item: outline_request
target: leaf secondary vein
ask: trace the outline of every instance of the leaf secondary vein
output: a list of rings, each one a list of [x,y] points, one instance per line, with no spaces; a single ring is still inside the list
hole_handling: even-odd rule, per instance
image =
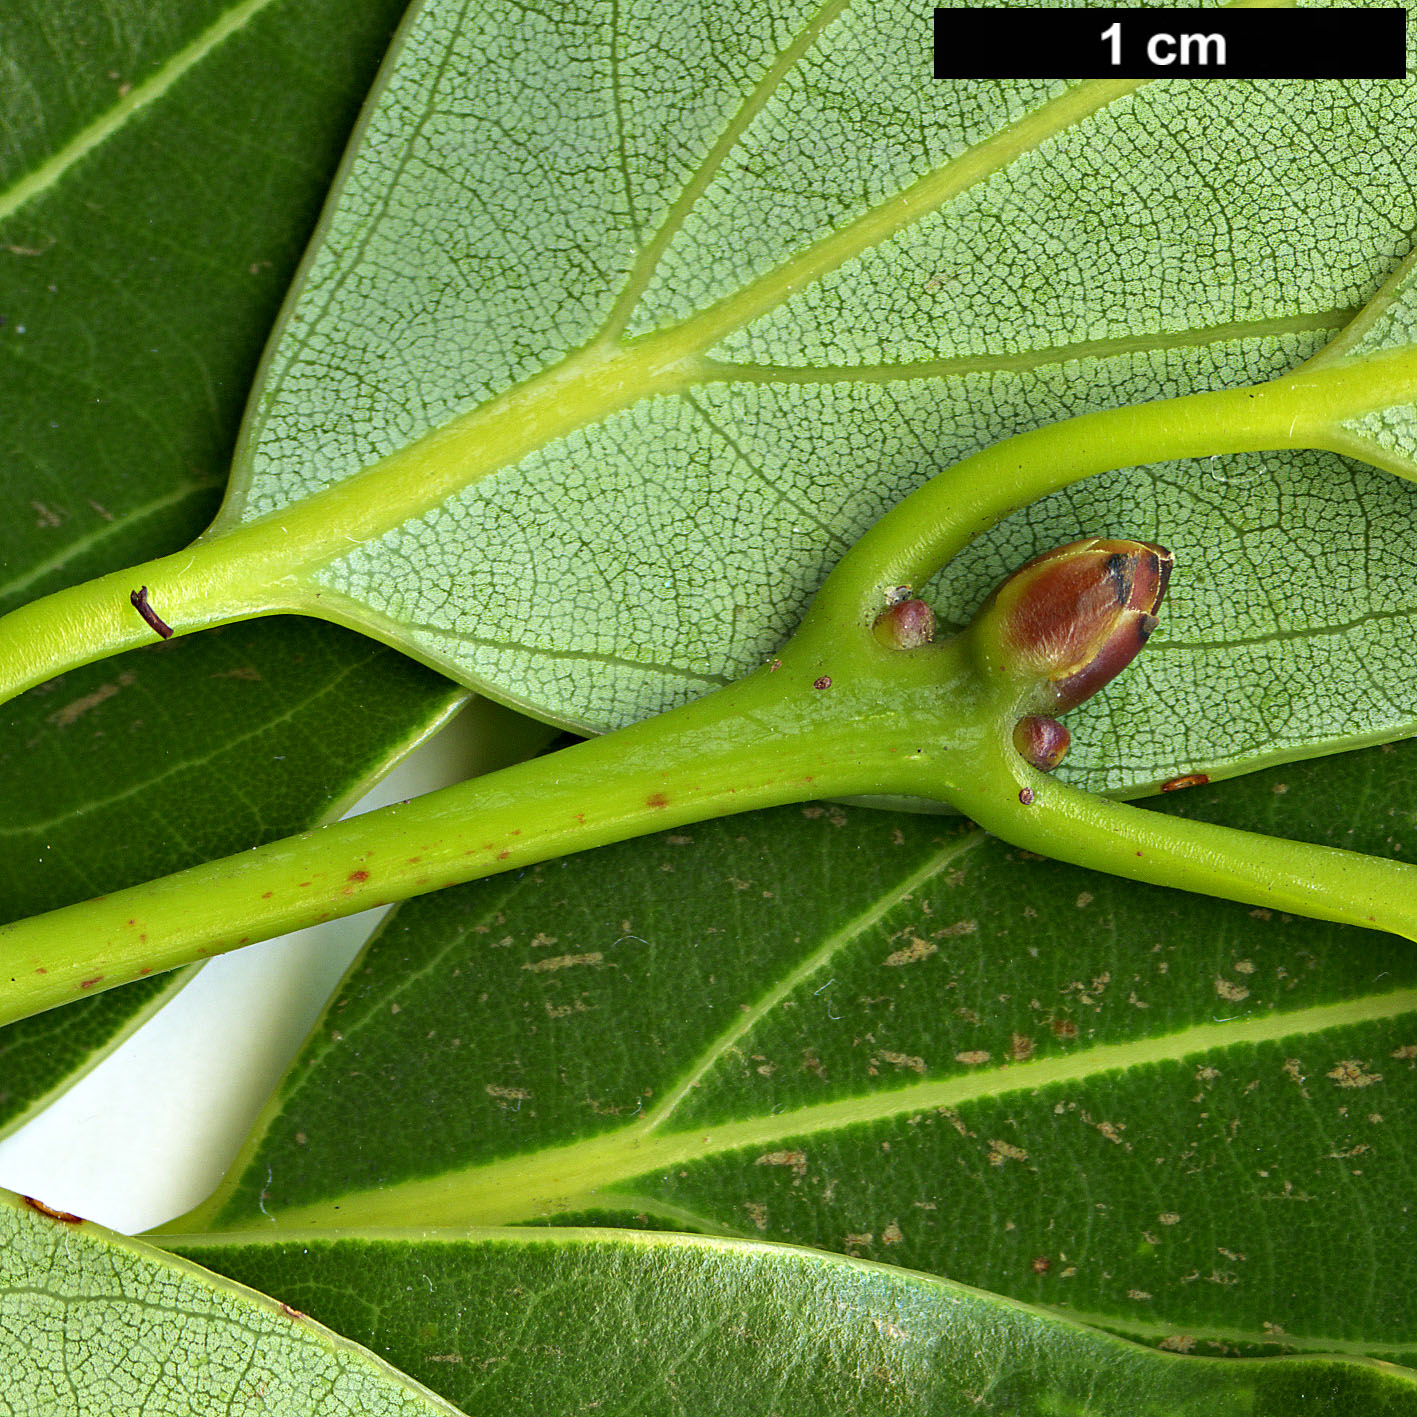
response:
[[[174,54],[151,75],[131,90],[42,164],[20,178],[0,195],[0,222],[6,219],[59,183],[68,171],[104,142],[122,131],[131,118],[162,96],[189,71],[275,1],[271,0],[244,0],[226,12],[185,47]]]
[[[738,1150],[770,1147],[931,1110],[952,1109],[989,1098],[1081,1082],[1104,1073],[1170,1062],[1226,1047],[1267,1042],[1398,1017],[1417,1009],[1417,989],[1407,989],[1286,1012],[1274,1011],[1234,1021],[1199,1024],[1159,1037],[1100,1045],[1087,1050],[981,1070],[752,1119],[669,1133],[651,1132],[653,1118],[594,1138],[422,1179],[408,1180],[272,1214],[279,1227],[420,1224],[506,1224],[606,1204],[605,1189]]]
[[[958,195],[999,172],[1013,160],[1139,88],[1146,80],[1112,80],[1081,83],[924,175],[902,191],[880,203],[745,286],[685,321],[681,328],[696,330],[695,347],[703,350],[833,270],[864,249],[877,246]]]
[[[650,283],[665,250],[742,135],[790,71],[797,65],[825,28],[850,4],[850,0],[831,0],[812,17],[792,43],[785,47],[743,102],[688,181],[633,266],[626,284],[606,320],[604,335],[618,334],[627,324],[637,303]]]
[[[964,356],[927,360],[823,367],[740,363],[705,358],[713,379],[726,382],[785,383],[891,382],[918,379],[963,377],[974,374],[1023,373],[1057,364],[1187,348],[1201,348],[1221,342],[1264,339],[1289,334],[1320,333],[1345,327],[1357,311],[1332,309],[1182,330],[1121,336],[1022,350],[1012,354]]]
[[[834,932],[719,1036],[712,1040],[698,1060],[691,1064],[682,1082],[643,1121],[646,1132],[658,1131],[679,1105],[739,1039],[748,1034],[774,1008],[833,957],[954,860],[989,839],[983,831],[974,831],[959,839],[948,842],[866,908]]]
[[[113,516],[41,561],[32,564],[11,580],[0,585],[0,600],[23,596],[47,576],[64,571],[70,564],[114,537],[129,532],[132,526],[154,515],[181,505],[189,499],[210,492],[218,484],[198,478],[186,481],[143,503],[124,509],[120,516]]]

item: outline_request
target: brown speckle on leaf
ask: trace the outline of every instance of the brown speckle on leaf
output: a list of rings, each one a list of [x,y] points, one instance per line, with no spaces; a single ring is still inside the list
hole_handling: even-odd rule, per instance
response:
[[[521,969],[535,972],[549,972],[580,965],[600,965],[603,961],[603,953],[598,950],[579,954],[565,954],[537,961],[524,963]]]
[[[1028,1157],[1027,1150],[1002,1140],[990,1140],[989,1144],[990,1148],[989,1163],[996,1167],[1001,1167],[1007,1159],[1022,1162],[1027,1161]]]
[[[788,1167],[798,1176],[804,1175],[807,1168],[807,1157],[804,1151],[796,1149],[784,1149],[762,1154],[756,1158],[755,1164],[761,1166],[769,1166]]]
[[[1364,1063],[1357,1059],[1347,1059],[1339,1061],[1325,1076],[1334,1080],[1339,1088],[1364,1088],[1381,1082],[1383,1074],[1368,1071]]]
[[[917,936],[912,935],[907,946],[888,955],[882,963],[887,967],[897,967],[917,962],[937,953],[938,946],[934,943]]]
[[[46,722],[58,728],[68,727],[86,713],[119,693],[120,689],[132,686],[137,676],[129,670],[116,677],[115,681],[104,684],[94,691],[75,700],[46,716]]]

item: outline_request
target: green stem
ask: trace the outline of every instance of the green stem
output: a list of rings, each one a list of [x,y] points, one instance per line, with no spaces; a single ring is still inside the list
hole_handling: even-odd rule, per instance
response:
[[[150,610],[177,636],[229,622],[301,608],[305,598],[293,574],[293,540],[278,520],[241,526],[218,537],[201,538],[183,550],[75,585],[36,600],[0,617],[0,703],[60,673],[131,648],[158,642],[163,636],[136,609],[131,596],[146,587]]]
[[[899,790],[925,764],[932,783],[952,784],[953,761],[979,732],[971,720],[964,653],[954,642],[908,658],[883,649],[866,632],[829,646],[793,645],[774,666],[685,707],[599,739],[416,799],[87,902],[0,927],[0,1024],[160,971],[373,906],[649,832],[713,817],[816,797]]]
[[[1417,865],[1175,817],[1102,798],[1056,781],[1025,764],[1002,733],[983,739],[972,752],[964,786],[954,793],[953,803],[987,830],[1026,850],[1142,882],[1181,889],[1319,919],[1395,933],[1417,943]]]
[[[1032,430],[991,445],[966,458],[910,495],[872,526],[845,555],[812,607],[811,616],[860,623],[874,616],[890,586],[921,587],[970,540],[1019,508],[1083,479],[1118,467],[1242,452],[1312,447],[1344,451],[1341,422],[1377,408],[1411,402],[1417,395],[1417,349],[1404,349],[1333,367],[1305,367],[1263,384],[1103,410]]]
[[[1332,442],[1343,418],[1410,398],[1417,381],[1417,349],[1297,372],[1268,384],[1101,412],[1019,436],[984,450],[914,493],[862,538],[824,585],[801,629],[775,666],[687,707],[578,748],[388,810],[0,929],[0,979],[9,978],[0,1024],[131,979],[371,906],[672,825],[812,797],[899,793],[950,801],[1010,841],[1138,879],[1413,935],[1413,910],[1390,901],[1414,897],[1415,868],[1166,818],[1094,799],[1031,772],[1007,744],[1017,706],[986,700],[966,650],[957,643],[904,653],[885,649],[868,630],[891,585],[921,585],[972,536],[1020,504],[1120,463]],[[0,695],[17,692],[61,670],[153,637],[128,595],[145,584],[152,607],[177,632],[285,608],[319,609],[300,577],[315,552],[349,535],[317,514],[348,503],[353,485],[343,484],[287,513],[233,528],[178,553],[58,594],[0,619]],[[362,478],[378,495],[357,528],[371,534],[402,505],[392,463],[405,473],[417,447]],[[533,414],[513,400],[501,413],[506,453],[528,436]],[[646,342],[635,356],[663,376],[673,352]]]

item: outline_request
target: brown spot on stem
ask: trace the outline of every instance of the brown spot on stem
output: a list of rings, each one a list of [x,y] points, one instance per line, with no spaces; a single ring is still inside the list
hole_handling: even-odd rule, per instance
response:
[[[82,981],[80,982],[80,988],[85,990],[91,988],[103,979],[105,976],[101,974]]]
[[[1160,788],[1160,792],[1170,792],[1207,784],[1212,780],[1207,773],[1193,773],[1175,777],[1162,784]]]
[[[369,874],[368,870],[358,869],[349,874],[347,878],[351,883],[361,883],[369,880]]]
[[[52,1219],[62,1223],[77,1225],[83,1223],[83,1218],[75,1214],[53,1208],[33,1197],[26,1195],[21,1197],[24,1203],[36,1211]]]
[[[657,809],[668,807],[668,797],[662,792],[656,792],[646,797],[646,806]]]

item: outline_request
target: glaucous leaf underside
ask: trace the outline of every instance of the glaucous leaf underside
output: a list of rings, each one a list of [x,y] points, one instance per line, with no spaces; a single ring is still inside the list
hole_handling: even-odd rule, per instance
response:
[[[590,5],[569,13],[426,0],[408,23],[272,347],[219,526],[274,513],[508,397],[524,400],[516,448],[465,453],[458,486],[314,572],[325,613],[367,630],[500,697],[566,723],[606,730],[698,694],[760,662],[793,627],[820,579],[861,530],[922,480],[1008,434],[1092,409],[1269,378],[1313,355],[1376,290],[1411,244],[1417,90],[1396,83],[934,83],[925,24],[886,3],[763,6]],[[1119,790],[1189,771],[1401,735],[1413,727],[1412,591],[1400,570],[1417,552],[1413,492],[1390,477],[1329,454],[1296,452],[1124,468],[1012,516],[947,573],[937,598],[944,616],[962,621],[990,584],[1038,548],[1092,534],[1134,536],[1171,545],[1179,567],[1165,618],[1142,664],[1078,725],[1069,771],[1085,785]],[[589,377],[605,355],[658,342],[666,357],[607,389]]]

